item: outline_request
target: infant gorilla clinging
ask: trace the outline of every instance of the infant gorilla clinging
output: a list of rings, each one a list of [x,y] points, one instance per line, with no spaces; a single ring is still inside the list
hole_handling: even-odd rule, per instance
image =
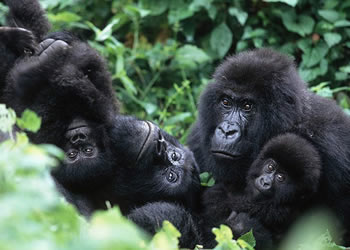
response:
[[[268,243],[276,237],[284,233],[296,217],[310,202],[318,189],[321,171],[321,166],[319,154],[311,144],[304,139],[294,134],[287,133],[273,138],[264,146],[258,157],[253,163],[249,170],[247,178],[247,185],[244,193],[237,193],[229,185],[219,184],[207,190],[203,195],[203,200],[205,209],[204,216],[206,220],[203,225],[207,241],[205,247],[213,247],[215,244],[210,232],[212,227],[222,224],[227,224],[232,228],[234,235],[238,237],[252,229],[257,241],[257,247],[267,247]]]

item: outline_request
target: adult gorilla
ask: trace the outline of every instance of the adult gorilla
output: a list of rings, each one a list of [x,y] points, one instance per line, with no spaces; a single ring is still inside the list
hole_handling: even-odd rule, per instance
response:
[[[188,140],[189,147],[193,150],[196,159],[202,171],[212,172],[217,181],[232,183],[238,191],[245,186],[245,178],[248,168],[268,139],[276,135],[289,131],[296,133],[308,139],[321,154],[323,176],[319,192],[323,202],[335,210],[348,229],[350,229],[350,118],[332,101],[318,96],[307,90],[306,85],[300,78],[292,60],[286,56],[268,49],[259,49],[240,53],[226,59],[217,69],[214,75],[214,80],[208,86],[201,96],[199,103],[199,117],[192,130]]]

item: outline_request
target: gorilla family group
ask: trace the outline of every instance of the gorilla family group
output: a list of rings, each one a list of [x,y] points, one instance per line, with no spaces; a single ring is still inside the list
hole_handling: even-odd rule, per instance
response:
[[[211,229],[222,224],[228,224],[236,238],[252,229],[257,241],[257,249],[264,249],[276,246],[296,218],[313,206],[325,206],[332,210],[343,224],[345,245],[350,241],[350,118],[333,102],[311,93],[301,79],[292,60],[288,57],[270,49],[260,49],[244,52],[228,57],[217,67],[212,80],[201,95],[198,106],[199,114],[188,138],[188,148],[151,122],[139,120],[133,117],[119,114],[119,105],[112,87],[111,78],[104,61],[99,54],[86,43],[67,32],[49,33],[50,25],[37,0],[6,0],[10,10],[7,27],[0,27],[0,102],[12,108],[19,114],[27,107],[42,117],[42,127],[38,133],[28,135],[33,143],[52,143],[65,151],[67,159],[51,173],[58,189],[68,202],[72,203],[80,213],[88,218],[95,210],[106,209],[106,200],[112,205],[118,205],[124,215],[152,234],[158,230],[163,220],[169,220],[181,231],[180,247],[192,248],[198,243],[207,248],[215,247],[215,240]],[[211,172],[217,184],[208,188],[200,187],[199,172]]]

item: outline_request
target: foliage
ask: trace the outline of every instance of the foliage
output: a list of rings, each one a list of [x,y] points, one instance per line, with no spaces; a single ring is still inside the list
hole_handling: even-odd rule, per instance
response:
[[[215,184],[215,180],[212,175],[211,173],[207,172],[202,172],[200,175],[201,186],[205,186],[210,187],[214,185]]]
[[[348,59],[350,55],[350,2],[327,0],[320,2],[316,0],[196,0],[192,1],[184,0],[173,1],[169,0],[120,0],[116,1],[78,0],[43,0],[42,3],[49,13],[49,17],[56,29],[66,28],[72,30],[88,41],[105,56],[109,63],[118,97],[124,105],[123,112],[154,121],[184,142],[190,126],[196,118],[196,102],[201,91],[210,79],[215,67],[227,55],[251,48],[271,47],[293,56],[298,64],[301,76],[313,87],[321,82],[330,82],[326,88],[335,89],[349,86],[350,65]],[[330,94],[349,113],[349,89],[342,89]]]

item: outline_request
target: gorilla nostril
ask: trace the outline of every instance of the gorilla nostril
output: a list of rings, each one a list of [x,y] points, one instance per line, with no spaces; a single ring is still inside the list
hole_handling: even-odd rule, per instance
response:
[[[81,141],[82,139],[84,142],[87,138],[88,137],[84,134],[80,134],[79,136]]]
[[[73,135],[75,136],[71,137],[71,141],[72,143],[76,143],[79,139],[79,135],[77,134],[78,135]]]
[[[79,133],[71,137],[70,141],[72,142],[70,143],[74,143],[73,144],[78,142],[80,141],[84,141],[88,138],[87,137],[84,133]]]
[[[238,134],[238,130],[232,129],[234,130],[230,130],[226,132],[227,137],[228,136],[232,136],[236,134],[237,132]]]

